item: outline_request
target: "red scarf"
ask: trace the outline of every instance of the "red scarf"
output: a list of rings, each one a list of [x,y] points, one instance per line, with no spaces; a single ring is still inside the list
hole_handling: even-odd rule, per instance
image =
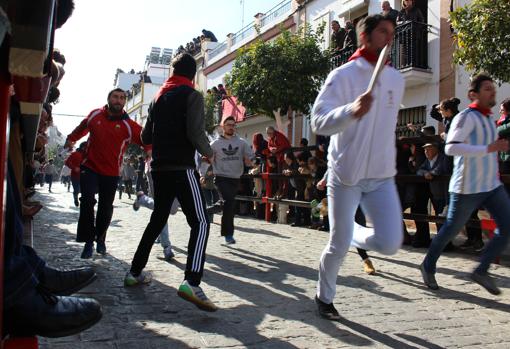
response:
[[[167,92],[175,88],[183,85],[188,86],[194,89],[194,85],[192,81],[185,77],[178,75],[172,75],[167,79],[163,85],[159,90],[155,96],[154,99],[156,101],[158,100],[160,96],[164,95]]]
[[[467,106],[472,109],[474,109],[478,111],[482,114],[487,117],[492,114],[491,110],[487,108],[484,108],[480,106],[475,102],[472,103]]]
[[[366,48],[362,47],[363,48],[358,48],[354,53],[349,59],[348,61],[352,61],[361,57],[365,58],[367,61],[373,64],[376,64],[379,56],[376,54],[368,51]],[[388,58],[385,64],[389,65],[390,64],[390,60]]]

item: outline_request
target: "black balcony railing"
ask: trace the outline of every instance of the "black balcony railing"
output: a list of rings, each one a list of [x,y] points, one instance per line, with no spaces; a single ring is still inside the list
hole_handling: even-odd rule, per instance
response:
[[[342,65],[345,64],[355,51],[355,47],[353,46],[348,46],[336,52],[336,53],[331,59],[331,69],[333,69]]]
[[[398,69],[415,68],[428,69],[428,53],[427,49],[428,45],[427,35],[428,31],[428,25],[424,23],[412,22],[411,21],[399,25],[395,28],[395,32],[393,44],[390,55],[392,66]],[[354,51],[354,47],[347,47],[339,51],[331,59],[331,68],[333,69],[346,63]]]
[[[410,21],[397,26],[395,32],[394,40],[391,53],[392,65],[397,69],[415,68],[428,69],[428,42],[427,38],[428,28],[428,24]]]

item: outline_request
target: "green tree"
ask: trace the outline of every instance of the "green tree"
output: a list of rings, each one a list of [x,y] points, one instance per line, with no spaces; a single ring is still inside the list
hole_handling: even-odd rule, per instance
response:
[[[216,96],[212,94],[203,94],[204,98],[205,129],[208,134],[210,134],[213,132],[218,121],[218,112]]]
[[[468,71],[477,72],[486,72],[501,82],[510,82],[510,0],[474,0],[469,4],[450,13],[452,27],[455,29],[454,38],[457,47],[454,56],[454,62],[465,66]]]
[[[231,72],[226,81],[233,93],[244,106],[252,111],[272,117],[279,109],[284,112],[290,109],[305,113],[309,113],[311,105],[314,101],[326,76],[330,69],[329,61],[330,55],[328,51],[322,52],[319,46],[320,39],[324,26],[315,32],[306,27],[296,33],[283,30],[275,40],[267,42],[259,40],[247,47],[240,49],[235,61]]]

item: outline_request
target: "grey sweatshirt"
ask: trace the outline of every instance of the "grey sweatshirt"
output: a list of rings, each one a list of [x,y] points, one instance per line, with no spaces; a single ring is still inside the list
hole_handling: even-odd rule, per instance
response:
[[[218,176],[232,178],[240,178],[244,171],[244,158],[253,159],[253,153],[251,148],[245,140],[236,135],[229,139],[222,136],[210,143],[214,153],[213,171],[215,176]]]

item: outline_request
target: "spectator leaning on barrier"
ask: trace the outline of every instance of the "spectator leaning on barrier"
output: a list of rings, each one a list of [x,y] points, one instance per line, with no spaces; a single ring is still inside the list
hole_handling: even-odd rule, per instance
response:
[[[384,1],[381,3],[381,7],[382,11],[381,14],[391,19],[396,22],[399,14],[399,12],[391,7],[389,1]]]
[[[424,23],[425,20],[423,15],[420,9],[415,6],[415,0],[403,0],[402,3],[402,9],[399,14],[397,20],[398,23],[402,22],[413,21],[421,23]]]
[[[330,49],[334,51],[338,51],[342,49],[344,46],[344,42],[346,34],[346,30],[340,26],[339,22],[337,20],[333,20],[331,23],[331,27],[332,31],[330,41]]]
[[[285,135],[279,131],[275,130],[275,128],[271,126],[266,128],[266,133],[268,137],[268,148],[271,154],[276,157],[279,165],[283,165],[284,155],[285,151],[291,147],[291,145],[289,141]]]

